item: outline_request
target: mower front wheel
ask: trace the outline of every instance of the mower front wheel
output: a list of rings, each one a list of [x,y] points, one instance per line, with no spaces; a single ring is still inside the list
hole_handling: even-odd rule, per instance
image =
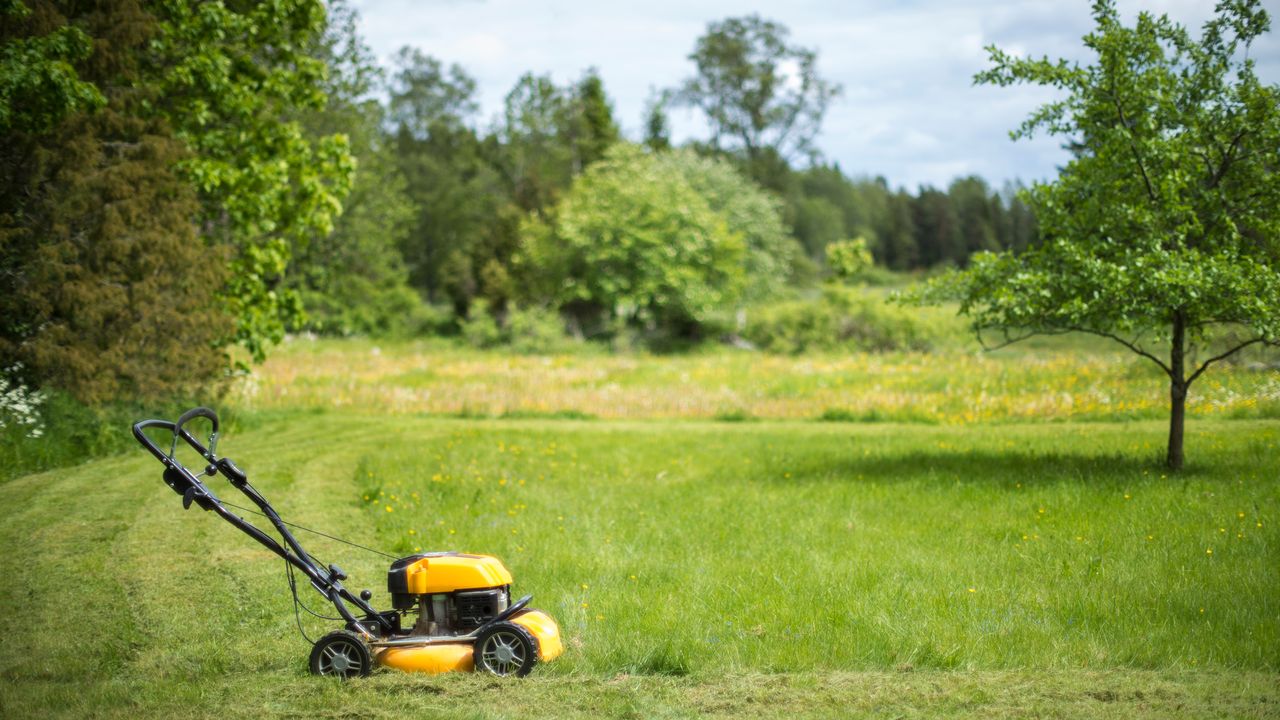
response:
[[[373,663],[372,655],[368,646],[361,638],[347,631],[335,631],[320,638],[314,645],[310,656],[309,667],[312,674],[337,677],[344,679],[370,675]]]
[[[484,671],[497,676],[526,676],[532,671],[539,658],[537,639],[523,626],[510,622],[502,621],[494,624],[484,629],[474,641],[474,665],[476,670]]]

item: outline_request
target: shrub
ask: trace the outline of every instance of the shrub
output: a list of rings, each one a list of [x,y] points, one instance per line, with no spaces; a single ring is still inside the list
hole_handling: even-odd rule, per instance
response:
[[[82,463],[94,458],[133,449],[138,447],[129,430],[132,423],[145,417],[173,418],[193,405],[210,403],[208,396],[201,402],[193,400],[115,402],[89,406],[65,392],[41,390],[39,394],[41,401],[35,410],[39,422],[27,424],[11,422],[0,423],[0,481],[30,473]]]
[[[439,334],[453,326],[452,312],[426,304],[415,291],[405,285],[380,286],[361,276],[352,276],[332,283],[330,287],[339,289],[331,293],[303,290],[301,294],[306,311],[305,321],[295,329],[313,332],[320,335],[343,336],[359,335],[374,336],[409,336],[425,334]]]
[[[503,338],[502,332],[490,311],[488,301],[481,298],[473,301],[466,317],[460,324],[462,336],[468,344],[478,348],[487,348],[495,346],[502,342]]]
[[[514,352],[528,354],[542,354],[554,352],[564,347],[566,341],[565,326],[559,314],[551,310],[540,308],[520,308],[513,305],[507,313],[504,331],[506,341]]]
[[[541,354],[555,352],[564,348],[567,342],[564,323],[557,312],[540,308],[521,308],[513,304],[507,311],[501,325],[490,310],[489,303],[483,299],[474,300],[467,317],[461,324],[462,335],[469,345],[480,348],[488,348],[502,345],[517,353],[530,354]]]
[[[848,281],[858,279],[865,271],[873,266],[873,260],[865,238],[858,237],[853,239],[842,240],[829,244],[825,249],[828,266],[833,274],[838,278]]]
[[[742,336],[763,350],[780,353],[800,353],[808,351],[837,350],[890,351],[897,350],[927,350],[931,348],[934,335],[932,329],[905,309],[887,305],[878,297],[861,290],[828,284],[818,298],[795,300],[757,308],[749,314]]]

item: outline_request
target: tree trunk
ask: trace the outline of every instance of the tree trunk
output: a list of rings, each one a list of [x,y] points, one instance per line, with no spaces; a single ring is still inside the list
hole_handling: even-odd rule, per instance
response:
[[[1171,410],[1166,465],[1171,470],[1177,471],[1183,467],[1184,460],[1183,447],[1185,412],[1186,386],[1173,382],[1171,386]]]
[[[1170,420],[1166,465],[1171,470],[1176,471],[1182,469],[1184,462],[1183,444],[1185,417],[1185,404],[1188,387],[1185,377],[1185,319],[1181,311],[1176,311],[1174,316],[1169,365],[1171,405]]]

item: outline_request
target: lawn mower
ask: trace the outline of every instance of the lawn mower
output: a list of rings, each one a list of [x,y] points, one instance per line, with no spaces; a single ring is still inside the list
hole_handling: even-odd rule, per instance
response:
[[[200,406],[181,415],[176,421],[144,420],[133,424],[133,436],[164,465],[163,482],[182,498],[184,510],[194,505],[216,514],[286,561],[287,576],[300,632],[302,628],[298,607],[324,619],[346,624],[314,641],[308,665],[313,674],[348,678],[368,675],[376,664],[401,670],[432,673],[477,670],[500,676],[525,676],[540,662],[553,660],[563,652],[558,626],[548,614],[528,608],[532,595],[511,602],[512,575],[500,561],[492,556],[447,552],[422,553],[399,558],[282,520],[270,503],[249,483],[247,474],[228,458],[215,455],[219,425],[216,412]],[[355,595],[341,583],[348,577],[336,564],[325,565],[304,549],[289,528],[310,532],[394,559],[387,574],[392,610],[379,611],[369,604],[373,594],[367,589]],[[304,574],[313,588],[335,607],[339,617],[327,617],[311,611],[298,598],[295,571]],[[221,474],[259,509],[244,508],[222,500],[201,479]],[[175,457],[181,439],[208,463],[202,471],[191,470]],[[266,517],[278,533],[279,540],[236,514],[230,508]],[[185,426],[197,418],[207,419],[212,427],[205,446]],[[167,453],[145,433],[149,428],[172,433]]]

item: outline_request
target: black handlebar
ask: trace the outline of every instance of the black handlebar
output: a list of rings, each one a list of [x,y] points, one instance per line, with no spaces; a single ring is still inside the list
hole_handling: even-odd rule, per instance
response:
[[[182,414],[176,422],[155,419],[138,421],[132,427],[133,434],[140,444],[165,466],[164,483],[183,497],[184,507],[189,507],[193,501],[206,511],[212,511],[305,574],[315,589],[332,603],[349,626],[367,634],[362,622],[344,604],[350,602],[366,615],[364,622],[374,622],[388,632],[391,628],[391,621],[377,611],[365,600],[350,593],[340,582],[344,576],[336,566],[326,569],[304,550],[274,509],[259,492],[248,483],[247,475],[230,460],[215,455],[219,421],[215,411],[205,407],[196,407]],[[227,509],[219,499],[199,478],[206,474],[211,476],[222,473],[233,486],[253,501],[282,537],[283,544]],[[210,464],[203,472],[193,472],[174,457],[179,437]],[[212,422],[208,449],[183,426],[199,416]],[[173,434],[172,447],[166,452],[147,436],[145,431],[152,428],[164,430]]]
[[[213,410],[206,407],[197,407],[189,410],[182,414],[175,423],[175,432],[180,432],[185,424],[191,420],[200,417],[208,418],[212,424],[212,434],[216,436],[219,428],[219,421],[217,415]]]
[[[167,453],[159,447],[145,434],[145,430],[151,428],[157,428],[168,431],[174,434],[174,443],[180,437],[198,453],[204,458],[213,462],[215,457],[212,447],[216,438],[216,431],[211,437],[210,448],[206,448],[198,439],[191,435],[189,431],[180,428],[180,424],[170,421],[154,419],[136,422],[131,428],[135,439],[154,456],[167,466],[174,461],[172,455],[174,447]],[[217,427],[215,418],[215,428]]]

